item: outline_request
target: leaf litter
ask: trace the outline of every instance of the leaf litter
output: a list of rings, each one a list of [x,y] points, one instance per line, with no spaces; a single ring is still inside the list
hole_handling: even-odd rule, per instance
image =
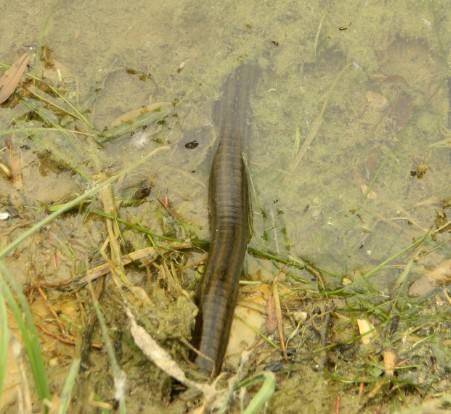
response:
[[[22,56],[17,59],[17,61],[12,64],[10,68],[6,70],[0,78],[0,104],[4,103],[14,92],[20,83],[23,77],[28,65],[30,58],[28,53],[24,53]]]

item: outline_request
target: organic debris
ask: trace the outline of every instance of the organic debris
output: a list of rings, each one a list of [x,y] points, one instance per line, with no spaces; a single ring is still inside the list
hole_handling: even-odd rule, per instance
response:
[[[30,60],[28,53],[24,53],[8,70],[6,70],[0,78],[0,104],[4,103],[14,92],[20,83],[27,68],[27,66]]]

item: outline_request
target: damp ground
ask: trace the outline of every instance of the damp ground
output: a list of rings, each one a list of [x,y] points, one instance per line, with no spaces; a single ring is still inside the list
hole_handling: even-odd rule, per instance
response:
[[[333,413],[445,412],[449,400],[449,316],[451,172],[449,49],[449,13],[446,1],[422,2],[404,0],[385,8],[378,2],[274,2],[250,1],[222,4],[212,1],[63,2],[36,2],[2,3],[0,74],[27,52],[30,62],[14,92],[0,107],[0,236],[2,282],[0,359],[3,387],[0,412],[13,413],[20,407],[63,409],[70,413],[147,412],[202,412],[213,406],[222,412]],[[204,384],[191,363],[191,336],[197,311],[194,298],[201,279],[208,250],[208,174],[216,138],[210,114],[225,77],[243,60],[255,60],[263,70],[252,102],[251,137],[246,154],[252,186],[253,228],[223,376],[212,391],[189,383]],[[165,356],[169,355],[180,371],[173,371]],[[140,342],[150,338],[156,342],[153,348]],[[134,322],[145,331],[132,330]]]

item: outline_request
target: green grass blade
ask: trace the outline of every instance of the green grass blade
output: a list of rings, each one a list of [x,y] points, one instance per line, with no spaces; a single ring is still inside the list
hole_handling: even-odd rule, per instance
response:
[[[276,383],[275,376],[272,372],[266,371],[259,375],[248,380],[243,382],[240,386],[247,386],[259,381],[263,380],[263,384],[257,393],[252,399],[246,408],[244,409],[243,414],[255,414],[259,412],[263,408],[265,404],[271,397],[275,391],[275,387]]]
[[[78,114],[73,112],[62,105],[60,103],[57,99],[52,97],[48,95],[44,92],[34,87],[30,87],[26,90],[29,92],[35,97],[45,103],[55,108],[59,111],[63,113],[67,114],[76,119],[82,120],[78,117]]]
[[[122,136],[133,132],[140,128],[148,126],[152,124],[156,124],[165,120],[170,114],[171,108],[166,106],[162,106],[149,112],[146,112],[140,115],[131,123],[125,122],[118,125],[110,128],[102,132],[99,137],[98,142],[103,144],[104,143],[113,140]]]
[[[60,401],[60,405],[57,411],[57,414],[66,414],[70,403],[71,395],[75,382],[79,372],[80,364],[80,359],[78,358],[73,361],[69,370],[69,373],[65,381],[61,394]]]
[[[423,243],[430,234],[430,230],[424,234],[424,235],[407,246],[398,252],[389,257],[369,271],[362,275],[360,279],[367,279],[369,278],[382,269],[388,264],[400,257],[408,251],[418,246]]]
[[[85,117],[79,109],[60,93],[58,90],[48,83],[46,83],[47,85],[52,91],[57,96],[66,103],[66,105],[70,107],[77,118],[78,119],[84,123],[89,129],[93,130],[94,128],[93,124],[89,121],[87,117]]]
[[[6,371],[6,367],[8,352],[9,333],[8,326],[8,322],[7,317],[6,308],[3,295],[0,292],[0,395],[2,395],[3,386],[3,382],[5,377]]]
[[[30,365],[36,388],[37,394],[40,400],[49,399],[50,395],[44,361],[41,351],[39,340],[36,329],[33,323],[31,312],[29,308],[28,303],[22,291],[15,282],[4,263],[0,259],[0,287],[1,293],[4,297],[10,309],[17,324]],[[11,289],[12,288],[17,299],[17,302]]]
[[[17,128],[12,128],[0,130],[0,136],[6,136],[11,134],[20,133],[30,133],[30,134],[38,132],[61,132],[62,128],[58,127],[59,128],[51,127],[19,127]],[[70,133],[88,136],[95,138],[97,136],[94,134],[85,132],[69,129],[65,129],[63,128],[65,132]]]

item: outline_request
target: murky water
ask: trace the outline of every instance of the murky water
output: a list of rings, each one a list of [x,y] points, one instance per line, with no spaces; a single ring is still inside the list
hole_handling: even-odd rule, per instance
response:
[[[0,61],[11,62],[25,49],[50,48],[60,74],[77,103],[90,109],[90,117],[100,130],[119,116],[141,106],[161,102],[174,103],[176,115],[159,128],[137,132],[106,145],[95,167],[69,149],[67,160],[90,175],[101,169],[114,171],[129,166],[161,142],[170,144],[170,150],[120,182],[121,191],[147,181],[151,183],[154,199],[167,197],[174,209],[201,238],[208,238],[207,183],[215,133],[210,115],[225,76],[243,60],[256,60],[263,70],[252,103],[252,132],[247,155],[253,188],[254,232],[251,247],[271,250],[283,256],[303,257],[323,270],[329,288],[340,287],[344,276],[352,281],[410,245],[449,214],[451,165],[449,115],[449,5],[447,1],[421,2],[401,1],[385,6],[375,1],[267,1],[253,0],[225,2],[210,1],[77,1],[1,2]],[[65,172],[38,170],[34,156],[25,155],[24,186],[29,201],[47,204],[73,198],[84,185],[81,179]],[[399,272],[391,263],[368,279],[382,292],[388,292]],[[277,269],[249,258],[249,278],[271,281]],[[442,235],[427,265],[432,267],[450,255],[449,240]],[[78,248],[80,263],[101,240],[93,225],[89,242]],[[71,218],[70,231],[79,231],[78,218]],[[151,220],[142,208],[134,220]],[[24,262],[17,264],[29,275],[29,265]],[[11,114],[1,113],[0,121],[8,122]],[[68,150],[67,141],[58,148]],[[33,177],[39,184],[30,187]],[[4,182],[0,188],[9,193]]]

